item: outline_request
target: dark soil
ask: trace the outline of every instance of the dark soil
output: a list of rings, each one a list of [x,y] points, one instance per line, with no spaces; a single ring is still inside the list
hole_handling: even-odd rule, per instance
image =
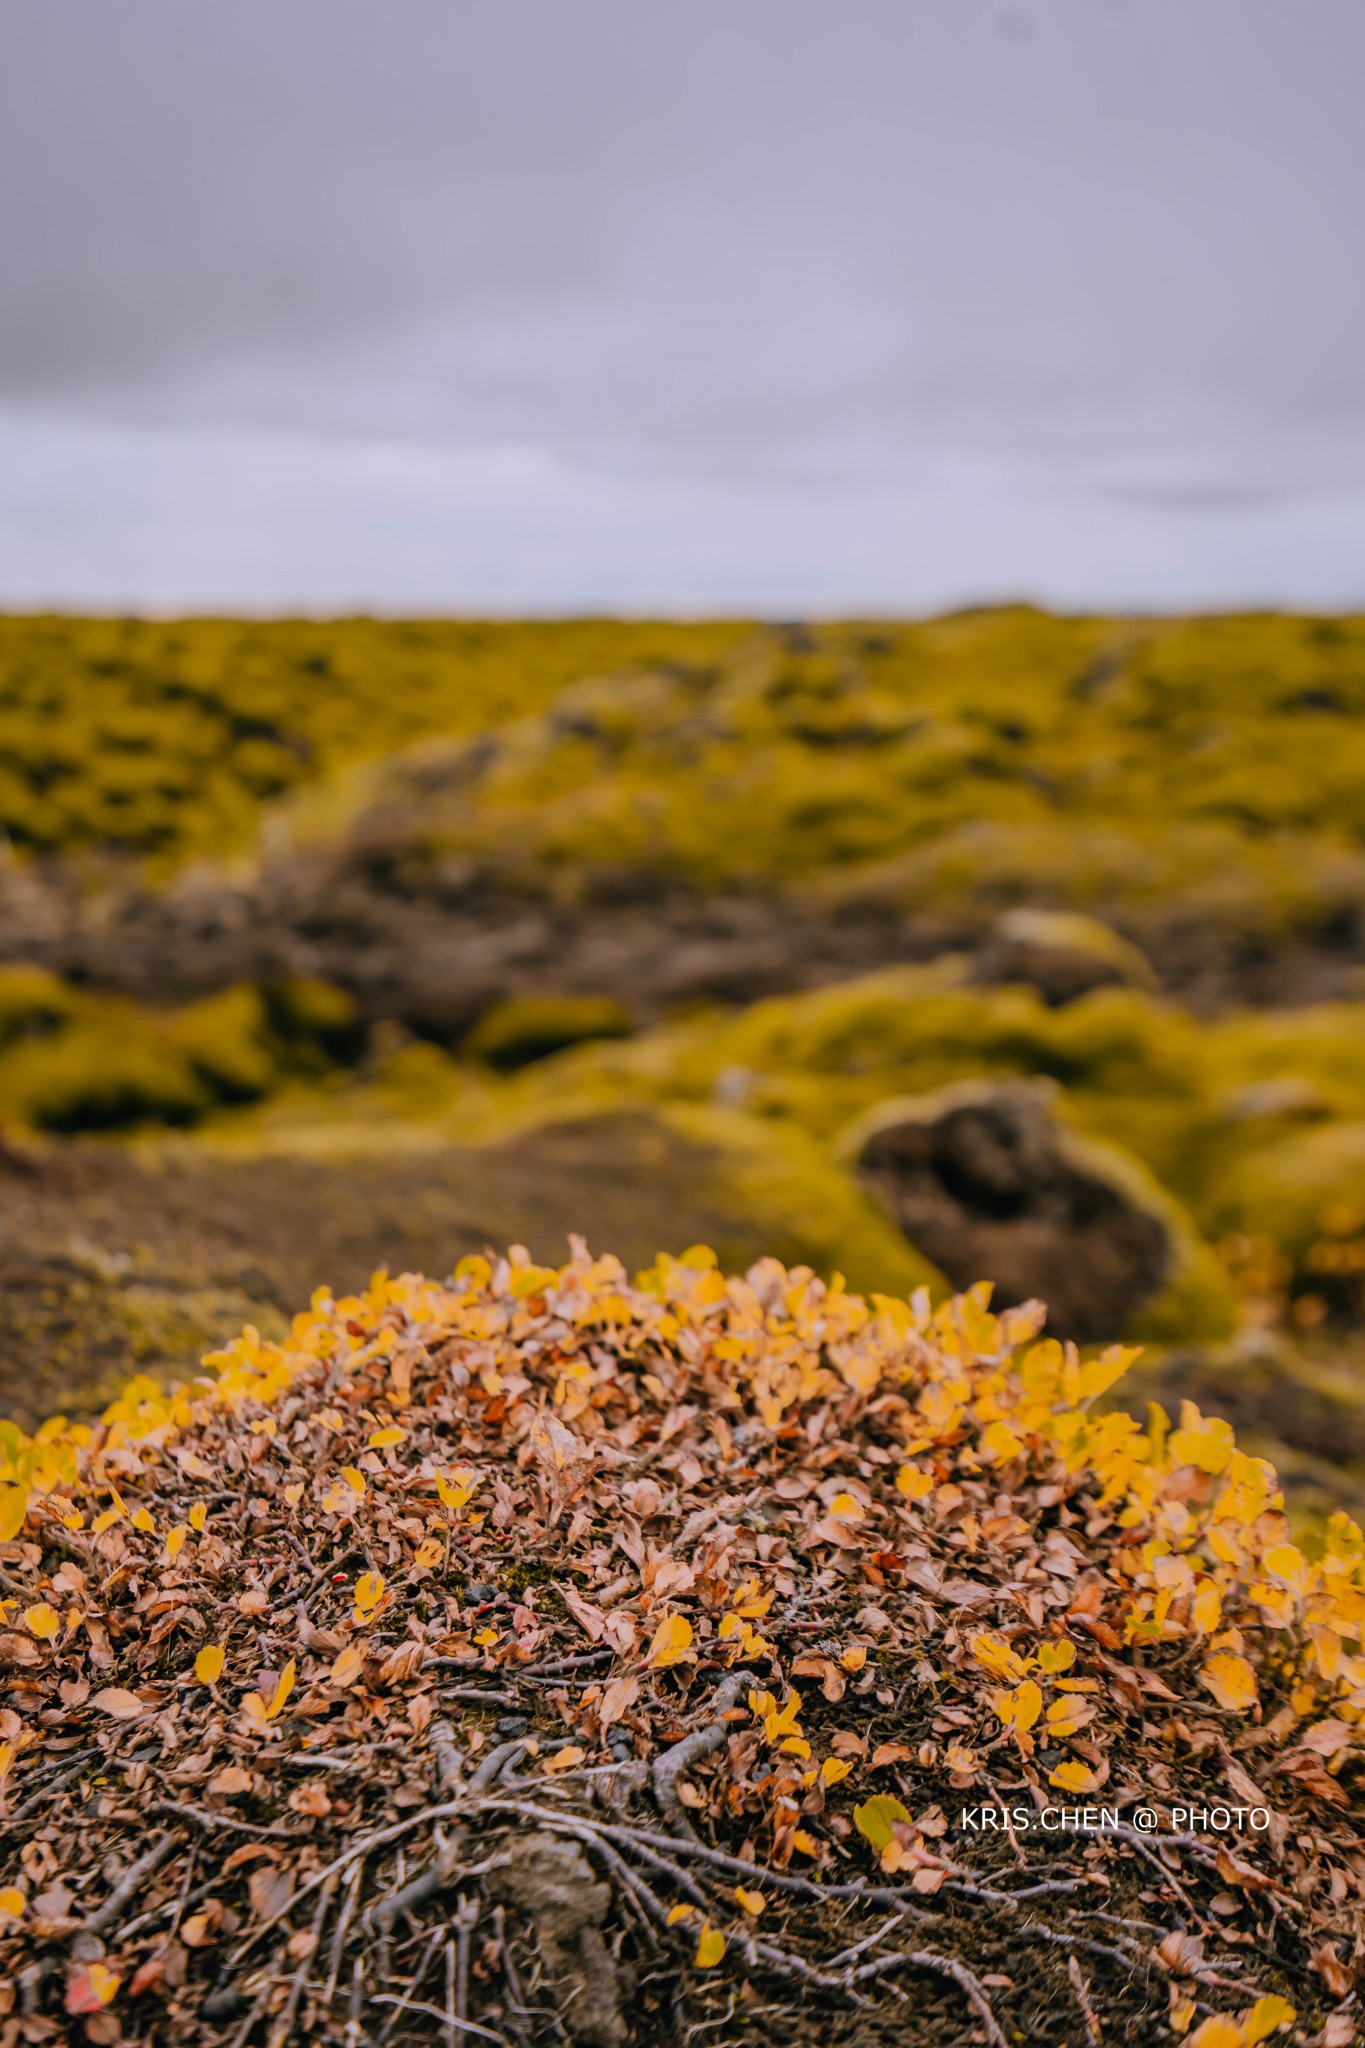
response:
[[[631,1267],[646,1265],[663,1245],[704,1241],[742,1265],[772,1249],[737,1197],[728,1198],[711,1154],[640,1114],[545,1126],[526,1138],[482,1148],[379,1146],[370,1152],[311,1158],[275,1153],[248,1156],[172,1140],[131,1148],[115,1142],[68,1140],[0,1153],[0,1412],[31,1429],[53,1412],[84,1415],[111,1399],[133,1370],[185,1377],[202,1352],[253,1320],[269,1335],[322,1283],[342,1292],[364,1285],[376,1268],[447,1273],[464,1253],[509,1240],[522,1241],[540,1259],[562,1258],[572,1229],[616,1245]]]
[[[35,961],[73,979],[165,1005],[238,983],[314,975],[349,991],[366,1021],[393,1018],[442,1043],[459,1043],[494,1004],[516,994],[586,995],[614,998],[641,1024],[701,1002],[743,1003],[953,951],[978,952],[982,979],[1033,979],[1049,1001],[1065,1000],[1093,984],[1093,976],[1058,974],[1055,961],[1031,963],[993,940],[996,905],[913,909],[867,893],[733,891],[704,895],[637,873],[601,875],[566,896],[541,879],[522,884],[465,863],[454,873],[380,857],[367,844],[344,842],[270,863],[256,878],[239,883],[201,875],[159,892],[118,880],[92,888],[58,863],[0,874],[0,959]],[[1189,917],[1176,906],[1138,934],[1163,989],[1194,1009],[1210,1013],[1236,1004],[1283,1006],[1339,998],[1352,990],[1360,962],[1354,945],[1276,936],[1273,943]]]

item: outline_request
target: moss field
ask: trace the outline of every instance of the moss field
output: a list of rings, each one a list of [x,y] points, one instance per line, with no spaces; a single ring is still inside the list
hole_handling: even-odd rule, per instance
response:
[[[797,903],[809,924],[880,918],[885,950],[868,971],[747,1001],[640,1005],[619,978],[506,991],[460,1034],[420,1036],[316,976],[232,978],[192,1002],[140,1000],[25,956],[22,928],[0,929],[0,1354],[4,1404],[22,1418],[103,1398],[122,1370],[175,1371],[251,1313],[268,1329],[318,1282],[354,1287],[380,1262],[440,1271],[485,1241],[520,1240],[554,1260],[569,1229],[600,1230],[643,1263],[662,1244],[705,1238],[734,1266],[765,1250],[887,1293],[942,1281],[853,1175],[859,1124],[887,1103],[982,1079],[1038,1083],[1057,1122],[1106,1154],[1168,1223],[1180,1256],[1129,1334],[1149,1343],[1149,1385],[1214,1392],[1312,1500],[1365,1491],[1365,619],[1235,616],[1169,621],[1055,617],[1019,607],[923,621],[778,628],[746,624],[0,619],[0,813],[10,894],[39,881],[85,911],[108,890],[173,891],[210,868],[247,887],[312,849],[382,839],[389,885],[425,903],[449,883],[510,906],[527,897],[602,919],[650,901]],[[1064,1001],[981,960],[1002,915],[1024,908],[1102,919],[1112,980]],[[1216,989],[1200,973],[1213,955],[1228,968]]]

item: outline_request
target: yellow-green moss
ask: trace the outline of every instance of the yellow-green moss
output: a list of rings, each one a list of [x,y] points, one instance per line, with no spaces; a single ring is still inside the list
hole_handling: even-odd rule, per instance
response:
[[[511,1072],[557,1052],[582,1043],[628,1037],[633,1029],[630,1014],[623,1004],[611,998],[586,996],[523,996],[506,999],[486,1012],[465,1042],[465,1050],[499,1072]]]

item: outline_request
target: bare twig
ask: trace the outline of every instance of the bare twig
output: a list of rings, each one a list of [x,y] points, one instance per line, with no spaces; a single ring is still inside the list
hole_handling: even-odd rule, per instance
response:
[[[468,1793],[472,1798],[491,1787],[504,1769],[519,1760],[528,1747],[527,1738],[515,1738],[494,1747],[478,1766],[469,1780]]]
[[[248,1823],[227,1812],[212,1812],[179,1802],[152,1801],[147,1811],[191,1820],[209,1832],[220,1829],[274,1839],[290,1840],[294,1838],[288,1829],[279,1825],[264,1825]]]
[[[359,1858],[352,1867],[333,1939],[326,1982],[322,2001],[325,2006],[330,2006],[335,1993],[346,1936],[356,1908],[364,1867],[364,1858]]]
[[[472,1931],[477,1922],[479,1909],[477,1896],[462,1896],[458,1903],[455,1919],[456,1934],[455,2021],[457,2033],[466,2031],[468,2003],[470,1958]]]
[[[428,1940],[416,1969],[379,2033],[376,2048],[383,2048],[405,2010],[410,2010],[433,1959],[441,1945],[444,1934],[444,1927],[435,1930]]]
[[[1016,1834],[1009,1809],[992,1780],[988,1777],[983,1781],[997,1808],[1003,1815],[1005,1832],[1010,1843],[1016,1863],[1022,1868],[1026,1866],[1027,1859]]]
[[[429,1740],[436,1765],[438,1789],[448,1799],[457,1795],[462,1781],[462,1757],[455,1744],[454,1731],[449,1722],[442,1718],[433,1721],[429,1731]]]
[[[365,1963],[363,1955],[357,1955],[353,1962],[352,1979],[348,2004],[348,2016],[344,2039],[346,2048],[357,2048],[361,2037],[361,2017],[363,2006],[363,1987]]]
[[[286,2003],[268,2032],[268,2048],[285,2048],[291,2036],[305,1984],[311,1972],[312,1962],[336,1885],[335,1877],[321,1888],[309,1933],[309,1943],[292,1978]]]
[[[436,1854],[432,1862],[406,1883],[384,1895],[367,1910],[364,1922],[365,1928],[387,1938],[398,1918],[426,1901],[450,1883],[459,1867],[461,1836],[457,1834],[447,1837],[438,1826],[435,1834]]]
[[[1068,1958],[1067,1967],[1068,1973],[1092,2048],[1103,2048],[1103,2038],[1099,2023],[1089,1996],[1088,1987],[1076,1957],[1073,1952]]]
[[[904,1921],[905,1915],[899,1911],[891,1913],[881,1926],[851,1946],[828,1958],[827,1967],[832,1971],[843,1965],[848,1966],[868,1950],[883,1940]]]
[[[509,1692],[469,1686],[438,1684],[438,1690],[442,1699],[473,1706],[497,1706],[509,1711],[517,1711],[523,1704],[517,1696]],[[458,1658],[434,1657],[425,1661],[423,1671],[439,1671],[443,1669],[456,1669],[463,1670],[469,1668]]]
[[[723,1678],[711,1699],[712,1720],[663,1752],[652,1765],[651,1778],[655,1801],[666,1823],[679,1835],[694,1838],[694,1832],[679,1793],[678,1780],[681,1773],[723,1745],[729,1732],[728,1726],[722,1717],[734,1704],[749,1681],[745,1673],[736,1670]]]
[[[594,1668],[613,1660],[615,1653],[610,1648],[566,1657],[514,1669],[511,1675],[520,1678],[546,1678]]]
[[[115,1925],[126,1904],[136,1895],[144,1882],[166,1859],[179,1840],[174,1831],[168,1831],[131,1865],[99,1908],[80,1922],[76,1933],[87,1937],[102,1935]]]
[[[256,1997],[249,2007],[231,2041],[230,2048],[243,2048],[251,2032],[267,2008],[274,1985],[273,1965],[266,1968]]]
[[[912,1967],[947,1978],[957,1984],[984,2027],[992,2048],[1010,2048],[998,2024],[984,1987],[972,1971],[957,1959],[932,1952],[915,1950],[902,1952],[896,1956],[867,1964],[852,1973],[853,1982],[869,1981],[900,1967]]]
[[[453,2008],[443,2009],[424,2003],[413,2001],[404,2008],[413,2013],[433,2018],[448,2027],[453,2016]],[[465,2032],[500,2044],[500,2048],[510,2048],[504,2036],[479,2023],[467,2020],[463,2023]],[[392,2004],[397,2002],[395,1996],[388,1994],[374,1994],[370,2002],[374,2004]],[[446,1946],[453,1970],[454,1943],[450,1942]],[[445,2038],[453,2042],[456,2036],[450,2031]]]

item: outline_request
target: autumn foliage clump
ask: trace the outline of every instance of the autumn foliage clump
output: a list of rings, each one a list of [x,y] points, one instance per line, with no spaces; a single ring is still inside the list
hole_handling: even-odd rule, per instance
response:
[[[1355,2038],[1365,1874],[1365,1539],[1340,1515],[1310,1548],[1291,1541],[1274,1472],[1188,1403],[1179,1418],[1096,1411],[1132,1354],[1088,1358],[1043,1337],[1039,1305],[990,1314],[985,1288],[942,1303],[860,1297],[770,1259],[727,1279],[700,1247],[634,1276],[576,1242],[563,1269],[477,1256],[445,1283],[379,1274],[360,1297],[316,1296],[280,1346],[248,1329],[185,1391],[135,1384],[96,1426],[0,1431],[3,1657],[0,2043],[577,2042],[778,2042],[798,2025],[818,2042],[1283,2043],[1343,2048]]]

